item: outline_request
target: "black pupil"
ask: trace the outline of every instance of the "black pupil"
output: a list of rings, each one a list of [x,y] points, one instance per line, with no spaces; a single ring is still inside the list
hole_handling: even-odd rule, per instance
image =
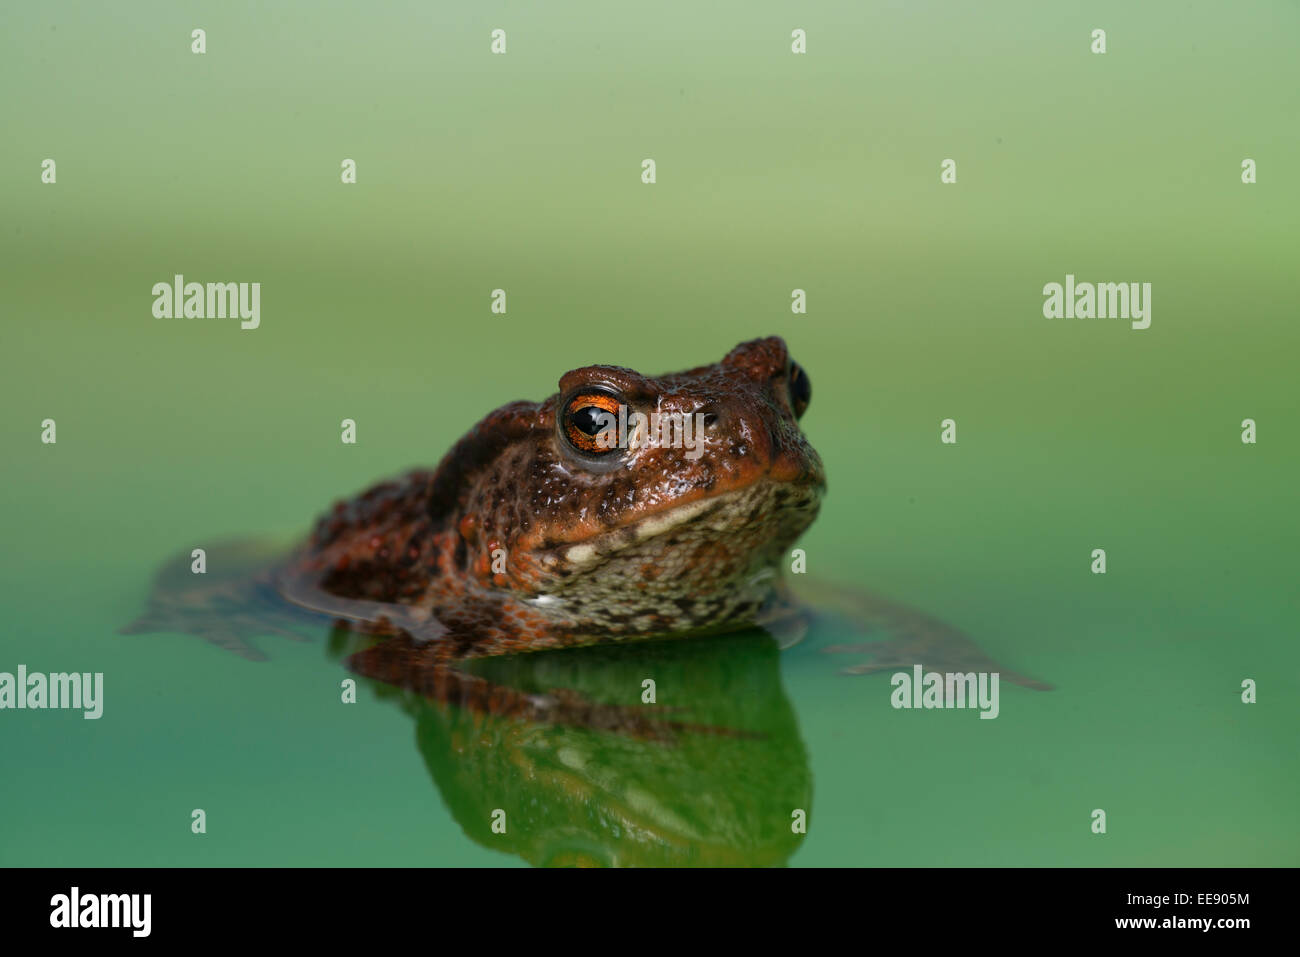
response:
[[[798,364],[793,364],[790,373],[790,389],[792,401],[796,406],[805,407],[809,404],[811,396],[811,387],[809,378]]]
[[[596,406],[586,406],[571,413],[570,420],[572,425],[585,434],[594,437],[600,431],[604,424],[603,417],[604,410]]]

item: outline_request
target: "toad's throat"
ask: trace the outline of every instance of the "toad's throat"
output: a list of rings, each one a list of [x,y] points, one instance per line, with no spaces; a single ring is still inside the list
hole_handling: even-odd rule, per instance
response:
[[[780,565],[788,549],[816,516],[823,488],[768,481],[738,490],[671,508],[579,543],[563,545],[537,556],[550,573],[539,577],[525,600],[531,608],[572,633],[599,632],[604,638],[680,634],[756,621],[777,595]]]

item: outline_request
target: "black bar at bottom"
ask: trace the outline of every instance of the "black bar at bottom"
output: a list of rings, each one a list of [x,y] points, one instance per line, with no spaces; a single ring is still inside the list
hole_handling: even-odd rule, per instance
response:
[[[468,933],[529,939],[562,947],[582,943],[594,929],[659,940],[666,947],[717,939],[734,944],[753,935],[766,942],[781,928],[802,934],[845,934],[866,946],[880,927],[918,943],[970,942],[1031,934],[1058,941],[1128,937],[1137,942],[1183,942],[1198,938],[1229,944],[1261,931],[1274,936],[1287,926],[1280,913],[1296,875],[1287,869],[963,869],[873,869],[745,871],[629,871],[616,876],[525,870],[352,869],[57,869],[0,870],[0,930],[7,945],[27,939],[88,945],[143,942],[239,944],[285,935],[297,945],[371,944],[410,936],[448,944]]]

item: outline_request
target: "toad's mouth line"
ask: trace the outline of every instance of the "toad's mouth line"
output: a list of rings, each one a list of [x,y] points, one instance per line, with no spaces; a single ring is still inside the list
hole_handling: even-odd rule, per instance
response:
[[[767,483],[736,490],[682,504],[646,516],[632,523],[603,532],[583,542],[559,545],[547,556],[547,564],[561,564],[576,570],[589,568],[615,553],[668,533],[689,524],[701,522],[718,512],[737,513],[752,501],[756,505],[768,501],[781,483]],[[730,518],[719,525],[717,531],[720,536],[740,521]]]
[[[584,542],[560,547],[555,553],[557,560],[576,569],[583,569],[594,565],[607,556],[673,530],[722,508],[728,501],[738,498],[741,493],[734,492],[713,498],[707,498],[676,506],[662,512],[649,515],[633,523],[600,534]]]

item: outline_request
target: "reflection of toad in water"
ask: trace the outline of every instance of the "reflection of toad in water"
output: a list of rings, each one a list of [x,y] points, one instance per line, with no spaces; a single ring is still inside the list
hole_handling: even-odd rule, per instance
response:
[[[795,812],[810,813],[811,776],[793,712],[780,684],[778,644],[764,633],[752,632],[732,636],[578,649],[483,660],[457,672],[420,667],[420,650],[404,638],[385,641],[347,657],[348,668],[370,679],[377,695],[396,700],[415,720],[418,747],[449,810],[468,836],[485,847],[514,854],[537,865],[768,865],[784,863],[803,840]],[[344,655],[354,638],[339,628],[332,637],[334,654]],[[647,678],[653,681],[658,704],[641,704]],[[504,812],[504,834],[492,830],[496,811]]]

